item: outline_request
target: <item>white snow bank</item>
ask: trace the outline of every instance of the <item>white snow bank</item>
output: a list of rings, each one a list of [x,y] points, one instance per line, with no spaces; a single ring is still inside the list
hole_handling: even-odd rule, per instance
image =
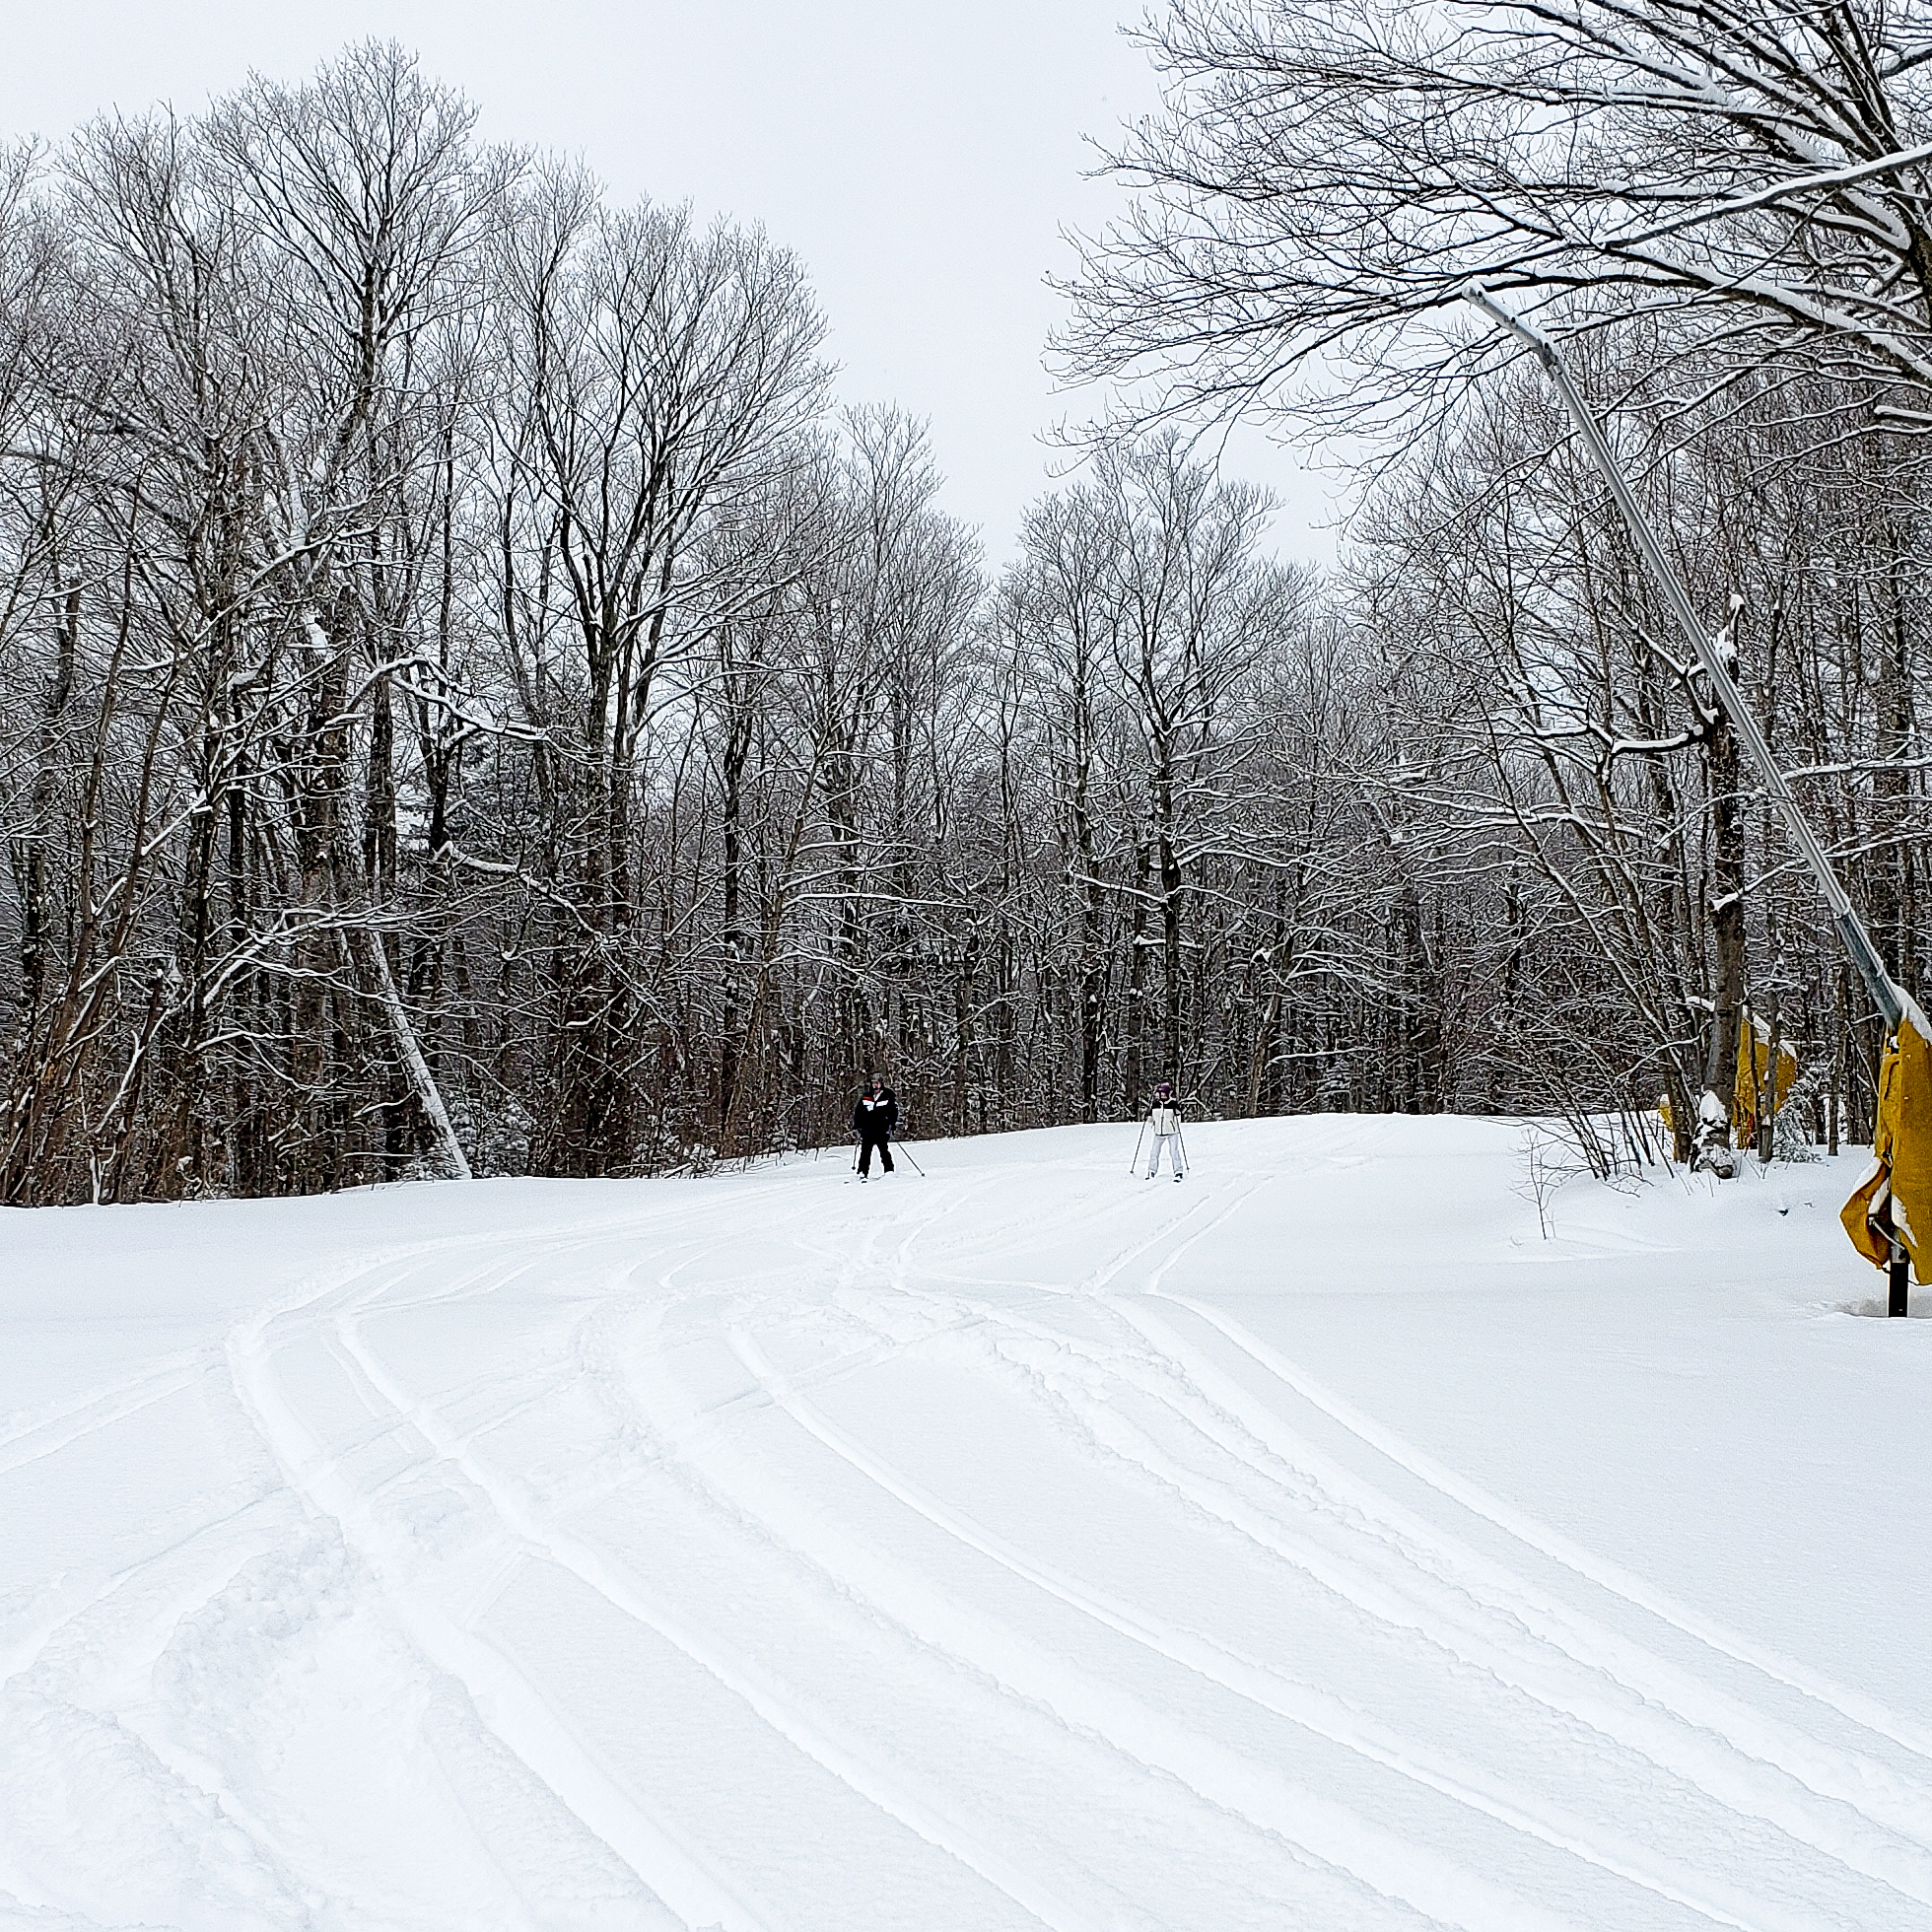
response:
[[[1932,1656],[1924,1642],[1932,1326],[1851,1319],[1878,1285],[1835,1225],[1852,1161],[1619,1193],[1578,1180],[1555,1195],[1548,1242],[1524,1198],[1516,1124],[1331,1117],[1191,1129],[1188,1182],[1129,1179],[1132,1130],[1074,1130],[919,1148],[929,1173],[852,1184],[837,1155],[700,1181],[405,1188],[310,1202],[0,1214],[0,1927],[366,1928],[1160,1928],[1932,1927]]]

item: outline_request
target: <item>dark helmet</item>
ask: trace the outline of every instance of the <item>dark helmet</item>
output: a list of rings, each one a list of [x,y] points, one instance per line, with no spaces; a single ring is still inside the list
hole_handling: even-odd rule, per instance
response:
[[[1162,1080],[1157,1087],[1157,1093],[1164,1097],[1170,1095],[1172,1091],[1170,1083]]]

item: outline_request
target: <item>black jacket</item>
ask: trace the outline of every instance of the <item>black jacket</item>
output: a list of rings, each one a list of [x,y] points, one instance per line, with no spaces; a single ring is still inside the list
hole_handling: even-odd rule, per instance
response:
[[[891,1087],[882,1087],[876,1097],[862,1095],[855,1107],[852,1119],[853,1128],[863,1138],[882,1140],[897,1124],[898,1114],[896,1097]]]

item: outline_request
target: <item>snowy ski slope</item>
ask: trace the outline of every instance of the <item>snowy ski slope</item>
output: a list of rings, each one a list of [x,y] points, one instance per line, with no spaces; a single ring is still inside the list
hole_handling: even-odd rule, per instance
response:
[[[1842,1313],[1878,1290],[1833,1222],[1853,1162],[1624,1195],[1573,1181],[1542,1240],[1511,1124],[1331,1117],[1191,1129],[1187,1183],[1127,1178],[1132,1129],[1074,1130],[917,1148],[930,1174],[849,1184],[836,1155],[697,1181],[404,1188],[310,1202],[0,1214],[0,1927],[725,1928],[727,1932],[1399,1928],[1932,1929],[1932,1327]]]

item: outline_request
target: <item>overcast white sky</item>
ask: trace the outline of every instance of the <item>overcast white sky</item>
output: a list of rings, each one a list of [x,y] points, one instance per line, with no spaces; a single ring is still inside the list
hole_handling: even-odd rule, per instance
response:
[[[1081,141],[1155,105],[1152,72],[1116,30],[1140,0],[330,0],[309,8],[237,0],[57,0],[14,15],[0,71],[0,131],[56,137],[97,112],[168,101],[188,113],[255,69],[294,81],[352,39],[395,37],[479,104],[486,136],[576,153],[624,198],[645,194],[759,222],[804,259],[828,315],[844,399],[894,401],[931,420],[951,512],[981,526],[994,562],[1008,553],[1020,511],[1050,480],[1041,431],[1093,405],[1054,391],[1040,355],[1062,306],[1042,278],[1071,265],[1060,229],[1098,226],[1119,191],[1081,178],[1092,157]],[[1274,537],[1282,553],[1321,559],[1332,554],[1333,482],[1257,436],[1240,436],[1228,466],[1275,489],[1284,502]]]

